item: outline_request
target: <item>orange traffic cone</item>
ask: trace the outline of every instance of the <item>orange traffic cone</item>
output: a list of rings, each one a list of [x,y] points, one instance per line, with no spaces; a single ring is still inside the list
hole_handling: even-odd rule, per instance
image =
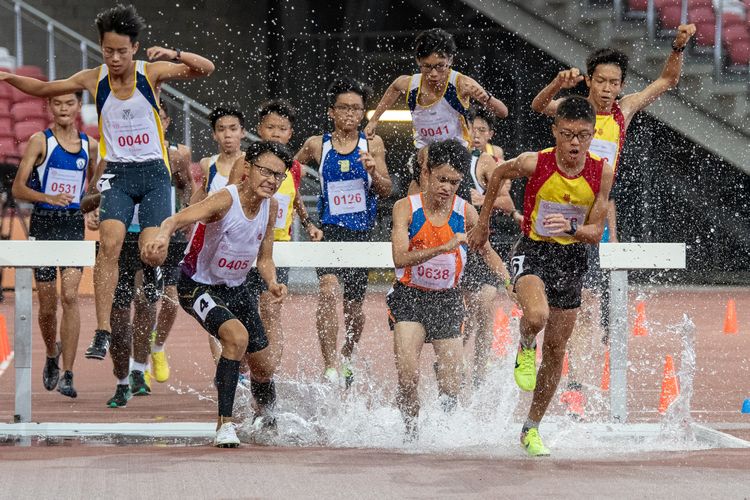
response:
[[[507,347],[511,344],[509,319],[502,307],[498,307],[494,320],[493,331],[492,351],[499,357],[505,356],[507,353]]]
[[[4,315],[0,313],[0,363],[6,360],[10,353],[10,347],[9,340],[7,334],[7,328],[6,319]]]
[[[633,336],[647,336],[646,314],[645,309],[645,302],[639,300],[636,304],[636,315],[635,322],[633,328]]]
[[[610,387],[610,353],[608,349],[605,353],[604,365],[602,374],[600,387],[602,391],[608,391]]]
[[[568,376],[569,372],[569,366],[568,353],[566,350],[563,363],[562,372],[561,376]]]
[[[736,311],[736,305],[734,299],[729,299],[727,303],[723,330],[724,334],[738,334],[738,329]]]
[[[659,406],[658,410],[660,414],[664,414],[668,408],[677,398],[679,394],[679,388],[674,366],[674,362],[671,355],[666,355],[664,373],[662,382]]]
[[[511,311],[511,317],[514,318],[519,318],[523,317],[523,311],[519,308],[517,304],[514,303],[513,307]]]

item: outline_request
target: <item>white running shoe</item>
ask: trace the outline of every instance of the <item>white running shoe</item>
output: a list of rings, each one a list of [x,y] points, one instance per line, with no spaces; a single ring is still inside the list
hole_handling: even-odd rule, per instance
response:
[[[216,447],[225,448],[234,448],[240,446],[240,441],[236,433],[236,425],[232,422],[228,422],[221,425],[216,434],[214,443]]]

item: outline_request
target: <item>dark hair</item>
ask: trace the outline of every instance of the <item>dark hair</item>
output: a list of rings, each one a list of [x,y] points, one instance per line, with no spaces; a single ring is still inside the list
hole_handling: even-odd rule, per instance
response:
[[[589,55],[586,61],[586,68],[588,76],[592,77],[597,67],[603,64],[610,64],[618,66],[621,71],[621,82],[624,82],[627,72],[629,63],[628,56],[622,52],[618,50],[610,48],[603,48],[595,51]]]
[[[371,94],[371,89],[362,83],[348,77],[344,77],[334,80],[327,89],[327,95],[329,107],[333,108],[339,95],[351,92],[358,94],[362,99],[363,103],[365,106]]]
[[[171,117],[170,116],[169,110],[166,103],[163,99],[159,99],[159,105],[160,109],[164,111],[164,112],[167,117]]]
[[[435,168],[446,163],[463,175],[467,175],[469,171],[471,160],[471,155],[466,147],[461,144],[457,139],[450,139],[445,141],[433,142],[428,146],[427,167],[430,172]]]
[[[488,127],[491,131],[495,131],[496,124],[495,115],[483,107],[479,107],[473,106],[468,110],[467,119],[470,125],[477,118],[484,120],[487,123]]]
[[[274,99],[263,102],[258,110],[258,122],[260,123],[263,119],[266,116],[273,113],[285,118],[293,125],[296,119],[296,111],[285,99]]]
[[[421,166],[418,158],[418,154],[416,152],[411,154],[407,161],[407,167],[411,173],[412,178],[418,185],[420,184]]]
[[[244,116],[242,112],[236,107],[228,105],[220,105],[213,110],[209,115],[209,120],[211,124],[212,130],[215,130],[216,124],[219,119],[226,116],[233,116],[237,118],[242,128],[244,128]]]
[[[132,45],[136,42],[140,33],[146,26],[143,18],[139,16],[135,8],[132,4],[127,6],[118,4],[111,8],[100,12],[96,17],[95,24],[99,32],[101,42],[105,33],[113,32],[119,35],[125,35],[129,37]]]
[[[416,58],[420,59],[425,58],[435,53],[441,56],[448,57],[453,56],[457,51],[457,47],[452,35],[441,29],[437,28],[433,28],[419,33],[416,38],[415,51]]]
[[[596,112],[592,104],[587,99],[580,96],[571,96],[566,98],[559,104],[555,117],[556,122],[560,119],[575,121],[576,120],[583,120],[588,122],[595,126],[596,122]]]
[[[245,161],[252,163],[265,153],[271,153],[283,161],[286,168],[288,170],[292,167],[293,159],[293,155],[288,147],[276,141],[259,141],[251,143],[245,153]]]

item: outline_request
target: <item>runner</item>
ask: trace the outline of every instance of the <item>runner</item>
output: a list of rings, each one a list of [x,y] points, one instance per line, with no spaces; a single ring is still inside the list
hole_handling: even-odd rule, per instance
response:
[[[199,321],[204,329],[221,340],[222,350],[214,379],[218,392],[218,415],[215,445],[219,447],[235,447],[239,445],[232,417],[235,392],[239,376],[240,359],[247,357],[251,372],[251,390],[258,407],[258,412],[269,425],[276,425],[272,414],[277,392],[272,377],[273,363],[267,349],[268,341],[258,313],[258,305],[244,284],[253,262],[257,258],[257,265],[270,293],[280,302],[287,293],[286,286],[278,283],[272,258],[273,244],[273,231],[278,205],[273,195],[286,177],[293,158],[284,145],[273,142],[258,142],[250,145],[244,159],[237,160],[245,166],[245,173],[240,184],[230,184],[215,194],[165,220],[155,239],[145,247],[150,258],[157,262],[165,259],[171,235],[178,229],[198,222],[181,265],[182,272],[178,286],[181,307]]]
[[[365,132],[368,138],[373,138],[379,120],[383,113],[394,105],[404,95],[412,116],[415,147],[419,149],[432,142],[455,138],[465,146],[469,145],[469,130],[466,118],[470,99],[473,99],[502,119],[508,115],[508,110],[504,103],[490,94],[472,78],[451,69],[457,48],[453,37],[442,29],[434,28],[421,33],[416,37],[415,57],[421,72],[413,75],[403,75],[394,80],[383,96],[365,128]]]
[[[163,146],[163,129],[159,118],[155,87],[167,80],[206,77],[213,72],[214,66],[209,60],[192,53],[152,46],[145,53],[151,63],[133,59],[139,48],[138,37],[145,24],[132,5],[118,5],[98,13],[95,21],[99,34],[104,63],[97,68],[80,71],[68,79],[47,82],[0,71],[0,81],[5,81],[28,94],[40,97],[51,97],[86,90],[95,97],[101,134],[99,156],[107,162],[101,207],[100,245],[94,270],[94,279],[97,329],[85,357],[103,360],[110,344],[111,334],[110,314],[117,280],[119,252],[136,203],[141,202],[140,219],[142,230],[139,242],[141,248],[156,235],[159,225],[169,214],[170,173],[166,151]]]
[[[97,156],[97,141],[76,129],[76,120],[81,110],[82,91],[50,98],[48,102],[53,119],[52,127],[31,136],[13,182],[12,193],[16,199],[34,203],[29,232],[29,240],[53,240],[84,241],[84,221],[80,206],[80,199],[92,174]],[[57,339],[57,267],[41,267],[34,270],[40,304],[38,321],[46,349],[47,358],[43,372],[43,385],[48,391],[57,388],[61,394],[74,398],[78,395],[73,385],[73,370],[80,330],[80,314],[78,302],[78,290],[83,268],[60,267],[62,317],[60,327],[60,343]],[[63,376],[61,380],[59,362],[61,354],[63,361]]]
[[[405,420],[407,441],[416,439],[419,408],[418,388],[420,355],[423,343],[432,343],[437,359],[436,372],[442,407],[450,412],[456,405],[463,369],[462,340],[464,311],[464,301],[458,286],[466,261],[467,254],[465,233],[477,222],[477,212],[469,203],[456,195],[459,184],[468,171],[471,156],[462,144],[456,139],[430,144],[426,166],[428,172],[423,192],[411,195],[396,202],[393,211],[392,245],[397,281],[387,296],[389,319],[394,335],[394,351],[398,377],[397,403]],[[504,264],[488,244],[484,244],[479,251],[489,267],[506,285],[510,287],[510,278]]]
[[[618,98],[623,89],[628,68],[628,57],[623,53],[613,49],[599,49],[588,56],[586,63],[587,77],[582,76],[578,69],[574,68],[560,72],[555,79],[536,96],[532,103],[532,110],[553,116],[562,99],[553,99],[561,90],[573,88],[584,79],[589,89],[588,98],[597,111],[596,131],[591,146],[591,151],[603,158],[614,167],[616,173],[628,126],[635,114],[652,103],[661,95],[678,84],[683,62],[683,51],[696,30],[693,24],[679,26],[668,57],[660,77],[641,91]],[[608,335],[609,303],[608,274],[600,269],[598,246],[589,246],[589,270],[584,280],[582,318],[570,341],[568,389],[561,396],[562,401],[568,405],[568,413],[579,419],[584,417],[586,399],[581,389],[584,373],[596,371],[595,366],[602,366],[590,359],[593,351],[589,341],[595,334],[595,317],[599,316],[599,323],[604,330],[603,341],[607,343]],[[618,195],[617,189],[613,189],[608,206],[608,213],[603,242],[618,242],[615,201]],[[598,315],[594,312],[599,304],[600,311]]]
[[[512,263],[516,295],[524,314],[520,322],[521,338],[514,374],[515,381],[523,391],[534,391],[528,417],[522,429],[521,442],[530,456],[550,455],[539,436],[538,427],[559,383],[567,341],[572,332],[581,300],[582,279],[587,267],[586,243],[594,245],[600,241],[607,211],[607,202],[614,175],[613,168],[606,161],[588,152],[596,124],[596,112],[590,102],[581,97],[568,97],[559,104],[552,129],[556,146],[540,152],[529,152],[502,164],[492,175],[477,226],[469,235],[469,242],[474,249],[488,242],[490,209],[501,184],[507,179],[525,177],[529,179],[525,189],[523,235],[514,248]],[[543,328],[545,333],[537,384],[536,362],[536,336]]]
[[[318,207],[325,241],[370,241],[370,231],[375,226],[378,197],[389,196],[393,185],[385,163],[385,149],[381,137],[375,136],[369,141],[358,128],[363,118],[368,92],[360,83],[348,78],[340,78],[332,83],[328,90],[328,115],[333,123],[333,132],[308,138],[295,158],[302,164],[317,163],[319,167],[321,191]],[[354,376],[351,361],[352,353],[362,334],[365,318],[362,309],[368,281],[368,270],[363,268],[318,268],[317,272],[319,279],[319,291],[317,312],[317,329],[325,366],[324,379],[337,384],[339,379],[336,355],[338,327],[337,304],[337,286],[343,287],[343,305],[346,336],[341,351],[341,373],[347,387],[351,385]]]

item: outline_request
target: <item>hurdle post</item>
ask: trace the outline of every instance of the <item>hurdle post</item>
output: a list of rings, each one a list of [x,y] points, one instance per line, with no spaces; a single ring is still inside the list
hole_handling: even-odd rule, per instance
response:
[[[32,268],[46,266],[88,267],[93,266],[95,259],[95,242],[91,241],[0,241],[0,267],[15,267],[15,311],[14,324],[15,408],[14,421],[18,423],[31,422],[32,410],[32,319]]]
[[[610,270],[610,316],[609,320],[610,364],[611,381],[610,386],[610,414],[612,421],[623,423],[627,421],[627,370],[628,346],[628,269],[682,269],[686,268],[685,243],[600,243],[599,248],[601,268]]]

